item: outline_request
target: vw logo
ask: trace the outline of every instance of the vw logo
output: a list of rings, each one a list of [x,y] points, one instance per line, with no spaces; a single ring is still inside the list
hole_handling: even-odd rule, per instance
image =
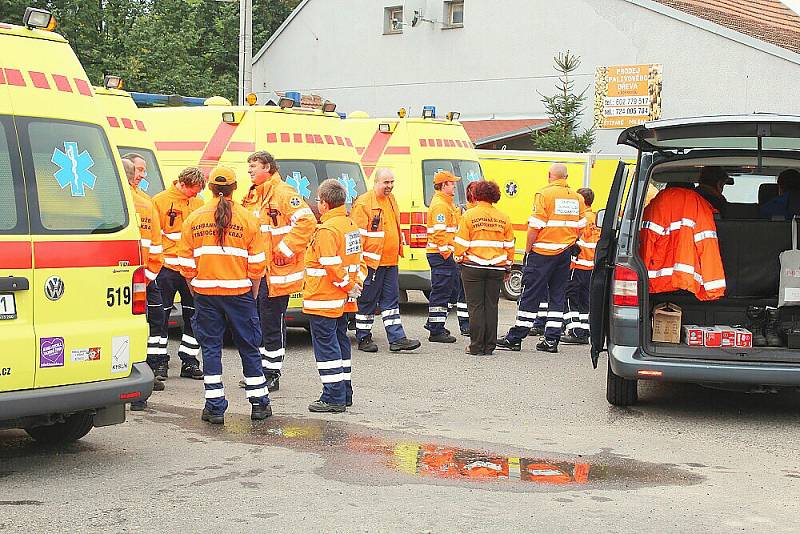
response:
[[[53,276],[48,278],[45,284],[44,290],[47,298],[52,301],[56,301],[60,299],[63,295],[65,290],[64,282],[59,276]]]

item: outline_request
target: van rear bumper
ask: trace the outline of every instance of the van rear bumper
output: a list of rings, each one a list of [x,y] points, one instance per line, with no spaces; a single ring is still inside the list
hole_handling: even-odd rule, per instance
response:
[[[399,290],[416,290],[429,291],[431,288],[431,274],[429,270],[423,271],[399,271]]]
[[[146,362],[133,363],[131,374],[125,378],[86,383],[0,393],[0,419],[5,420],[18,419],[26,417],[54,414],[65,414],[122,404],[136,400],[146,400],[152,392],[154,374]],[[121,400],[120,395],[129,396],[138,392],[140,396]]]
[[[653,358],[642,354],[640,347],[613,345],[609,349],[609,362],[614,373],[621,377],[629,379],[643,379],[673,382],[698,383],[741,384],[780,386],[800,386],[800,365],[777,363],[754,362],[750,363],[666,358]],[[638,372],[643,370],[652,371],[659,371],[664,374],[659,377],[641,377]]]

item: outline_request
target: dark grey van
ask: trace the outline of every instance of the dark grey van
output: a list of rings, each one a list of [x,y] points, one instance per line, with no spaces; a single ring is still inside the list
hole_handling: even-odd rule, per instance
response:
[[[651,313],[654,306],[667,301],[682,308],[682,324],[710,325],[748,325],[748,306],[777,307],[779,279],[779,253],[791,248],[791,220],[762,217],[760,207],[778,194],[776,176],[786,169],[800,169],[800,116],[755,114],[743,116],[704,117],[656,121],[627,129],[619,136],[619,143],[637,148],[638,156],[635,172],[619,165],[605,211],[597,218],[602,231],[597,248],[591,288],[591,357],[596,368],[601,351],[608,354],[607,401],[614,405],[629,406],[638,400],[637,380],[699,383],[719,387],[759,391],[800,386],[800,348],[789,350],[785,334],[780,347],[726,348],[694,347],[652,341]],[[723,191],[728,203],[723,216],[714,216],[727,287],[725,297],[715,301],[700,301],[687,291],[652,294],[648,292],[648,274],[639,253],[639,235],[648,187],[654,185],[660,189],[677,183],[696,184],[700,168],[711,165],[723,167],[735,181]],[[800,308],[780,308],[780,323],[784,331],[800,325]]]

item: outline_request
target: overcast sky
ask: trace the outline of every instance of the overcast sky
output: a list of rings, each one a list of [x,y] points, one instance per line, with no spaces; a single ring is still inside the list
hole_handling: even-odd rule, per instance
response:
[[[791,8],[794,11],[799,14],[800,14],[800,0],[782,0],[784,4]]]

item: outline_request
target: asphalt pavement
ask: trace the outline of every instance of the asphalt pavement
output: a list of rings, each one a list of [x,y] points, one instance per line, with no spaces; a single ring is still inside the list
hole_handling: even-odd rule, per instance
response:
[[[374,355],[353,351],[354,406],[342,414],[309,414],[307,404],[319,396],[320,386],[307,331],[291,329],[281,389],[271,395],[275,416],[263,422],[251,422],[243,391],[236,386],[242,371],[235,348],[225,349],[224,384],[230,404],[224,428],[200,422],[203,382],[178,378],[175,365],[165,391],[153,393],[148,411],[129,414],[126,424],[93,430],[77,444],[53,448],[38,446],[21,431],[0,431],[0,531],[17,532],[232,532],[236,531],[317,532],[798,532],[800,465],[797,442],[800,394],[791,390],[765,396],[712,390],[692,385],[640,384],[640,403],[632,408],[613,408],[605,401],[605,357],[597,370],[592,369],[587,347],[562,346],[559,354],[537,353],[528,339],[520,352],[497,352],[492,357],[464,355],[465,337],[453,345],[427,344],[424,328],[425,298],[415,293],[401,311],[408,336],[423,339],[423,347],[411,353],[391,353],[376,320],[375,337],[382,351]],[[514,322],[514,303],[501,301],[501,334]],[[457,332],[454,315],[447,324]]]

